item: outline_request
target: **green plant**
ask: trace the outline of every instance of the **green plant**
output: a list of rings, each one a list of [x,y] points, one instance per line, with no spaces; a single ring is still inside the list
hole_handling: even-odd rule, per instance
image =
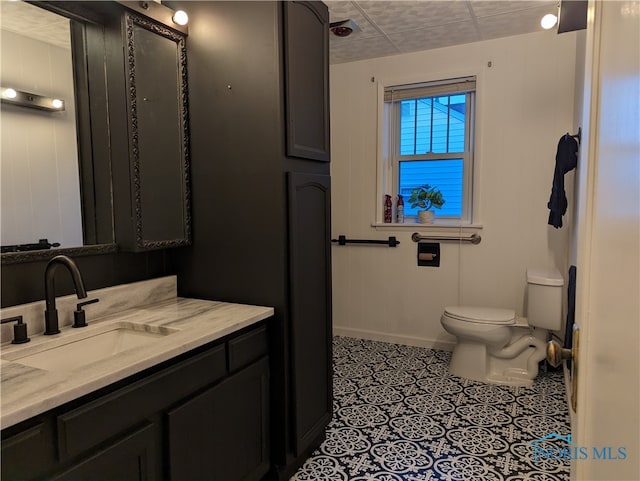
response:
[[[412,190],[411,194],[408,200],[411,204],[411,208],[419,207],[423,210],[430,210],[435,207],[439,209],[444,205],[445,201],[440,191],[437,187],[433,187],[428,184],[425,184]]]

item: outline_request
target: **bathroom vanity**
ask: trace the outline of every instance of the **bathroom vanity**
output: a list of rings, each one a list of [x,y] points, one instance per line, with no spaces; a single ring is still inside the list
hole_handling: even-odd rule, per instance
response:
[[[20,346],[2,345],[2,480],[50,479],[61,480],[161,480],[259,480],[269,471],[269,369],[267,323],[273,312],[271,308],[174,297],[111,314],[96,320],[89,319],[89,327],[79,329],[63,326],[61,334],[54,336],[32,336],[32,342]],[[101,353],[99,342],[115,331],[120,338],[109,354]],[[90,362],[83,360],[83,343],[94,342],[84,354]]]

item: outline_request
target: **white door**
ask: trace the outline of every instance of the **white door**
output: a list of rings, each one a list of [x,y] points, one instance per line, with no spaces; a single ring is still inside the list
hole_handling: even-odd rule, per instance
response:
[[[586,46],[582,152],[577,174],[578,202],[576,230],[577,278],[576,321],[580,328],[580,342],[577,402],[573,439],[575,444],[586,449],[586,455],[572,463],[572,480],[640,480],[640,193],[640,1],[590,1]]]

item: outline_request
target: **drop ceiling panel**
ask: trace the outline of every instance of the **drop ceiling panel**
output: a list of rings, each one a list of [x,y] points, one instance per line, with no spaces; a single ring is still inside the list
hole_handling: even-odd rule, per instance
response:
[[[440,48],[448,46],[473,42],[479,40],[477,31],[473,22],[469,20],[446,25],[435,26],[423,29],[389,35],[389,37],[396,46],[403,52],[411,52],[421,50]]]
[[[8,1],[0,0],[1,28],[8,31],[63,48],[70,49],[69,20],[65,18],[21,1]]]
[[[393,34],[405,31],[421,29],[430,26],[442,25],[442,23],[451,23],[470,19],[466,1],[451,0],[453,1],[361,1],[356,3],[375,24],[386,34]]]
[[[331,63],[339,63],[360,60],[364,58],[372,58],[393,55],[401,53],[391,42],[386,36],[381,36],[362,38],[356,38],[350,41],[348,45],[344,48],[340,41],[349,39],[351,37],[339,38],[331,41],[330,50]]]
[[[499,0],[495,1],[491,0],[483,1],[476,0],[469,2],[475,16],[477,17],[490,16],[510,12],[521,11],[538,7],[553,7],[546,13],[557,13],[557,7],[558,1],[506,1]]]
[[[498,15],[487,17],[481,17],[477,19],[478,26],[482,39],[491,39],[533,32],[541,30],[540,23],[540,19],[549,11],[547,7],[543,6],[525,10],[505,13]],[[555,32],[549,32],[550,34],[555,35]]]

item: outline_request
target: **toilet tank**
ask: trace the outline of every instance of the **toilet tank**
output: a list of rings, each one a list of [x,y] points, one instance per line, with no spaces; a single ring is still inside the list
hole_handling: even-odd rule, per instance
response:
[[[560,330],[562,323],[562,300],[564,281],[563,277],[557,269],[547,269],[529,268],[527,271],[527,286],[528,292],[527,313],[527,317],[529,325],[550,330]]]

